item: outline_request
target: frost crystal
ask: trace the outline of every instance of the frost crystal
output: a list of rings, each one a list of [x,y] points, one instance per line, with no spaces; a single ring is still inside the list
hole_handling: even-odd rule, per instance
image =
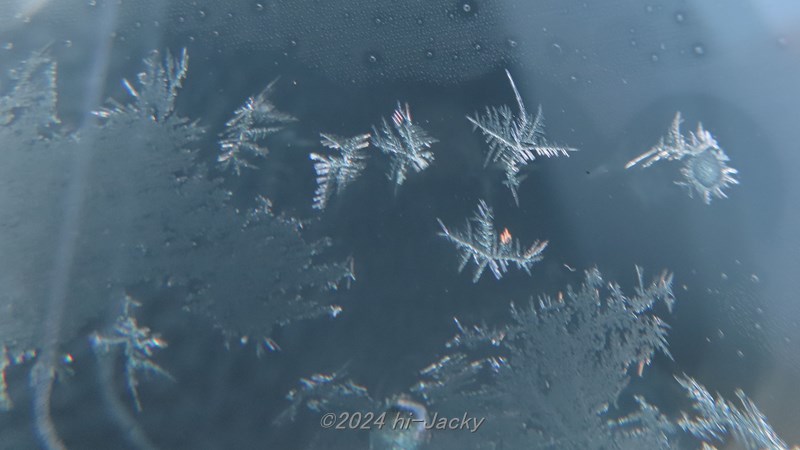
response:
[[[524,307],[511,306],[513,322],[501,331],[459,327],[460,338],[451,342],[466,342],[467,346],[452,346],[458,353],[447,356],[423,372],[431,381],[418,385],[417,392],[444,414],[454,414],[466,407],[472,415],[498,418],[485,423],[478,434],[467,436],[457,433],[444,433],[437,436],[437,449],[475,448],[490,449],[501,443],[504,448],[616,449],[625,448],[667,448],[668,421],[647,403],[640,403],[640,411],[621,420],[612,420],[610,410],[628,383],[631,366],[649,362],[657,351],[667,354],[667,325],[652,312],[655,303],[661,301],[672,305],[671,275],[664,273],[647,286],[640,284],[633,297],[626,297],[617,284],[604,282],[599,271],[591,269],[579,289],[568,288],[554,298],[544,296]],[[475,373],[487,357],[473,358],[475,338],[485,336],[485,347],[509,356],[484,366],[492,369],[482,389],[474,387]]]
[[[628,169],[641,163],[642,167],[646,168],[661,160],[674,161],[684,161],[684,165],[680,171],[683,179],[674,183],[687,189],[691,198],[696,193],[706,204],[710,204],[713,197],[726,198],[725,189],[732,185],[740,183],[734,177],[739,171],[728,166],[728,157],[711,134],[698,122],[697,132],[689,132],[688,139],[681,134],[680,126],[682,122],[681,113],[677,112],[666,136],[661,138],[657,144],[649,150],[628,162],[624,167]]]
[[[3,364],[18,364],[40,350],[29,379],[37,395],[36,427],[43,444],[57,449],[58,438],[49,418],[49,395],[62,348],[77,338],[85,339],[88,326],[115,306],[109,300],[114,293],[145,284],[155,290],[169,289],[186,302],[186,309],[206,315],[228,338],[261,337],[265,347],[276,347],[269,338],[273,328],[300,319],[324,315],[335,316],[342,310],[318,293],[338,287],[340,281],[353,278],[351,261],[317,263],[330,243],[326,238],[311,243],[303,239],[300,222],[271,212],[267,199],[258,199],[251,208],[236,209],[230,202],[231,195],[209,176],[198,155],[204,129],[175,110],[176,93],[186,75],[187,56],[159,58],[155,51],[145,61],[145,71],[125,85],[133,100],[127,103],[110,100],[107,107],[94,112],[99,120],[89,120],[76,132],[68,133],[57,125],[55,106],[54,62],[39,54],[20,65],[17,81],[0,103],[0,141],[5,146],[0,155],[0,281],[0,346],[7,349]],[[61,239],[67,239],[74,250],[63,265],[56,266]],[[62,294],[53,296],[54,273],[63,274]],[[64,226],[66,212],[80,216],[71,229]],[[142,340],[129,342],[145,345],[152,336],[140,336]],[[64,195],[75,185],[76,196]],[[76,174],[77,161],[84,165]],[[120,338],[112,333],[103,339]]]
[[[327,156],[316,153],[311,153],[310,158],[314,163],[314,169],[316,173],[318,186],[314,194],[313,207],[320,210],[325,209],[329,200],[334,193],[341,194],[348,185],[360,176],[366,165],[366,157],[363,150],[369,146],[369,134],[358,135],[350,138],[345,138],[332,135],[321,134],[321,145],[338,151],[342,154]]]
[[[127,79],[123,79],[123,84],[127,91],[134,99],[134,103],[122,104],[114,100],[110,100],[111,106],[94,113],[101,117],[107,117],[114,112],[119,113],[126,111],[139,113],[157,122],[161,122],[173,114],[178,93],[187,75],[189,59],[185,47],[181,53],[180,58],[173,58],[168,50],[163,63],[159,51],[152,51],[144,61],[145,71],[137,75],[138,87]]]
[[[298,120],[289,114],[279,111],[269,98],[278,79],[274,79],[264,90],[254,97],[249,97],[245,103],[234,112],[234,116],[226,124],[219,143],[221,153],[217,159],[224,169],[231,168],[238,176],[243,168],[254,168],[253,164],[248,160],[248,156],[263,157],[268,153],[268,148],[261,142],[268,136],[282,130],[287,124]]]
[[[527,249],[523,251],[519,241],[512,238],[510,233],[506,228],[499,236],[495,228],[492,208],[487,205],[484,201],[480,199],[477,211],[471,222],[467,220],[465,232],[450,231],[441,220],[437,219],[442,230],[441,235],[456,246],[460,254],[459,273],[463,270],[470,260],[474,261],[476,267],[473,278],[473,282],[477,283],[487,266],[498,280],[506,273],[510,263],[530,274],[530,269],[533,264],[543,259],[541,254],[547,245],[548,241],[536,241]],[[474,230],[472,222],[476,225]]]
[[[778,436],[769,424],[764,414],[760,412],[753,402],[740,390],[736,390],[736,395],[742,405],[742,409],[721,397],[714,398],[705,388],[690,377],[684,376],[675,378],[686,389],[688,396],[694,401],[693,408],[698,413],[698,417],[691,417],[685,413],[678,424],[684,430],[701,439],[723,441],[726,434],[730,434],[747,449],[756,450],[765,449],[788,450],[789,446]]]
[[[373,126],[372,144],[391,157],[391,167],[387,177],[395,184],[395,190],[403,184],[411,167],[415,172],[420,172],[426,169],[434,160],[434,153],[428,149],[439,140],[430,136],[421,126],[413,124],[408,103],[403,107],[398,101],[397,108],[393,113],[391,125],[384,117],[381,129]]]
[[[505,105],[498,107],[487,107],[485,116],[481,116],[476,113],[474,117],[466,116],[475,129],[480,129],[484,136],[489,148],[485,163],[487,166],[490,162],[498,163],[504,168],[506,176],[505,184],[509,187],[518,205],[518,187],[524,178],[519,173],[521,167],[535,160],[537,156],[555,157],[568,155],[577,149],[549,144],[544,137],[544,120],[540,104],[535,116],[530,115],[526,109],[509,71],[505,70],[515,95],[520,115],[515,116],[509,106]]]
[[[132,313],[132,308],[140,306],[138,302],[126,296],[123,302],[122,314],[118,317],[114,326],[109,335],[103,335],[96,333],[91,336],[91,342],[94,349],[101,353],[109,353],[114,347],[121,347],[125,358],[126,381],[137,411],[142,410],[137,388],[139,383],[136,376],[137,372],[143,372],[161,376],[169,379],[173,379],[169,373],[151,360],[155,350],[166,347],[166,342],[157,334],[151,334],[150,329],[146,327],[140,327]]]

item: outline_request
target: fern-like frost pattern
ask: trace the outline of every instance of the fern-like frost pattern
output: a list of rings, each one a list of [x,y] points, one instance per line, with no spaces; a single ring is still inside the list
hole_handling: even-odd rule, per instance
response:
[[[166,342],[157,334],[152,334],[149,328],[139,326],[133,313],[133,309],[142,305],[131,298],[126,296],[123,302],[123,310],[109,334],[105,335],[97,333],[91,336],[91,343],[96,352],[103,353],[109,353],[115,348],[120,348],[125,359],[125,369],[127,386],[137,411],[141,411],[142,407],[138,392],[139,381],[137,377],[138,372],[160,376],[172,380],[172,376],[164,369],[151,360],[155,351],[166,347]]]
[[[327,155],[316,153],[311,153],[310,158],[314,163],[314,169],[317,176],[316,180],[318,186],[313,197],[313,208],[320,210],[325,209],[331,197],[335,194],[341,194],[345,188],[359,177],[366,166],[366,156],[364,151],[369,145],[370,134],[359,135],[349,138],[345,138],[328,134],[321,134],[321,144],[326,147],[339,152],[339,154]]]
[[[397,107],[392,116],[391,123],[383,118],[381,128],[373,127],[371,143],[391,158],[390,170],[387,176],[394,183],[396,190],[404,183],[410,170],[421,172],[429,167],[434,160],[434,153],[429,149],[433,144],[439,141],[435,138],[431,137],[427,131],[412,121],[409,104],[402,105],[398,102]]]
[[[750,450],[772,449],[777,450],[789,450],[789,446],[777,434],[768,422],[765,416],[745,394],[742,390],[737,390],[736,395],[739,400],[741,407],[719,396],[715,397],[703,386],[691,377],[682,376],[676,378],[692,401],[696,415],[693,417],[685,413],[678,424],[684,430],[701,439],[721,442],[725,440],[726,435],[730,435],[740,444]],[[792,450],[800,448],[796,446]]]
[[[529,274],[533,264],[543,259],[542,253],[549,242],[545,241],[536,241],[526,249],[522,248],[519,240],[513,238],[507,228],[499,235],[494,224],[493,209],[480,199],[475,216],[471,220],[467,220],[466,227],[462,232],[448,229],[441,220],[437,219],[441,228],[440,235],[455,245],[459,253],[459,272],[463,271],[471,259],[476,265],[473,277],[473,282],[478,283],[487,266],[498,281],[508,270],[509,266],[513,265]]]
[[[551,157],[566,156],[577,149],[547,143],[545,138],[543,113],[540,105],[535,116],[528,113],[510,72],[505,70],[517,102],[518,115],[514,115],[510,106],[487,107],[484,115],[466,116],[475,129],[480,130],[484,136],[489,148],[486,158],[485,165],[491,163],[499,163],[505,171],[506,179],[504,183],[510,190],[516,203],[519,204],[518,189],[524,178],[520,173],[521,167],[535,160],[537,156]]]
[[[226,123],[225,128],[219,141],[220,153],[217,159],[223,168],[230,169],[239,176],[243,168],[253,168],[252,158],[264,157],[269,151],[263,142],[268,136],[278,132],[297,119],[286,113],[279,111],[275,105],[271,102],[270,97],[273,93],[278,79],[275,79],[257,95],[248,98],[244,104],[235,111],[233,117]]]

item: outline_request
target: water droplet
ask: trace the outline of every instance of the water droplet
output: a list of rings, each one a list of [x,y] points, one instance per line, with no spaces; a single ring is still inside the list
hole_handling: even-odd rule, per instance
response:
[[[198,11],[198,15],[201,20],[206,18],[207,16],[207,14],[205,10],[202,9]]]
[[[290,44],[292,47],[296,47],[298,43],[295,39],[291,39],[293,40],[290,40]]]
[[[141,28],[142,27],[142,23],[140,21],[136,21],[134,25],[136,29],[137,28]]]
[[[263,11],[264,9],[264,8],[263,4],[259,3],[256,3],[255,6],[256,11]]]
[[[635,39],[631,39],[630,41],[630,45],[633,47],[637,47],[638,43]]]
[[[654,11],[654,7],[651,5],[646,5],[645,10],[648,13],[652,13]]]
[[[575,75],[571,75],[570,77],[570,81],[575,82],[579,81],[578,80],[577,76]]]
[[[233,19],[234,15],[232,12],[228,12],[226,15],[229,19]]]
[[[693,53],[698,56],[701,56],[705,54],[705,50],[703,46],[700,44],[696,44],[693,48]]]
[[[379,17],[377,17],[374,19],[374,23],[377,25],[381,25],[383,24],[383,20]]]
[[[97,6],[97,1],[95,0],[89,0],[88,2],[88,6],[90,7],[94,7]]]
[[[177,20],[179,24],[180,23],[184,23],[185,22],[185,18],[182,16],[178,16]]]
[[[464,3],[462,7],[463,11],[466,13],[467,13],[471,12],[472,8],[472,6],[468,3]]]
[[[476,51],[481,51],[482,49],[482,45],[479,43],[475,43],[473,47]]]
[[[429,51],[426,51],[425,55],[427,59],[433,59],[434,57],[434,52],[431,50],[427,50]]]
[[[67,48],[71,48],[73,46],[73,42],[70,40],[65,40],[63,43],[63,45]]]
[[[675,13],[675,16],[674,16],[677,23],[683,23],[685,20],[685,16],[683,12],[682,12],[679,11]]]
[[[750,278],[752,282],[756,283],[760,282],[760,279],[757,274],[753,273],[755,274],[751,274]]]
[[[650,57],[651,61],[654,62],[654,63],[659,61],[659,57],[658,54],[654,53],[652,53]]]
[[[509,47],[511,48],[515,48],[518,46],[518,42],[516,40],[512,39],[508,39],[507,42]]]

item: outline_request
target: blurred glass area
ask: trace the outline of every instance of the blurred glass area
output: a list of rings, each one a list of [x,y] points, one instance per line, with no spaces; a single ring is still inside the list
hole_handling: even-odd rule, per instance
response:
[[[610,0],[599,2],[568,0],[0,0],[0,449],[414,449],[793,449],[800,444],[800,152],[800,4],[787,0]]]

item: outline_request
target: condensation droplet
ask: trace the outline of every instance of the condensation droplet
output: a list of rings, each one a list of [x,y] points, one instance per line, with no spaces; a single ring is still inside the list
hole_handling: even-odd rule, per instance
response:
[[[258,11],[263,11],[264,9],[264,8],[263,4],[259,3],[256,3],[255,5],[255,9]]]
[[[482,49],[482,47],[480,43],[475,43],[473,47],[476,51],[481,51]]]
[[[659,60],[659,58],[658,54],[654,53],[652,54],[651,54],[650,58],[652,62],[658,62]]]
[[[676,12],[674,17],[677,23],[682,23],[685,21],[685,17],[684,13],[679,11],[680,12]]]
[[[185,18],[182,16],[178,16],[177,20],[179,24],[180,23],[184,23],[185,22]]]
[[[207,14],[205,10],[202,9],[198,11],[198,15],[200,18],[201,19],[205,19],[207,16]]]
[[[751,274],[750,278],[752,282],[757,283],[761,282],[760,281],[760,279],[758,275],[754,273],[755,274]]]
[[[705,50],[703,46],[700,44],[695,44],[697,45],[693,46],[693,53],[698,56],[701,56],[705,54]]]
[[[427,59],[433,59],[434,57],[434,52],[432,50],[428,50],[425,55]]]
[[[70,40],[65,40],[63,43],[64,47],[69,48],[71,48],[73,46],[73,42]]]
[[[514,48],[516,48],[518,45],[517,41],[513,39],[508,39],[507,44],[508,42],[509,47]]]
[[[724,280],[728,280],[728,275],[726,273],[722,272],[721,275],[721,279]]]
[[[462,7],[462,10],[467,13],[468,13],[472,10],[472,6],[468,3],[464,3]]]

